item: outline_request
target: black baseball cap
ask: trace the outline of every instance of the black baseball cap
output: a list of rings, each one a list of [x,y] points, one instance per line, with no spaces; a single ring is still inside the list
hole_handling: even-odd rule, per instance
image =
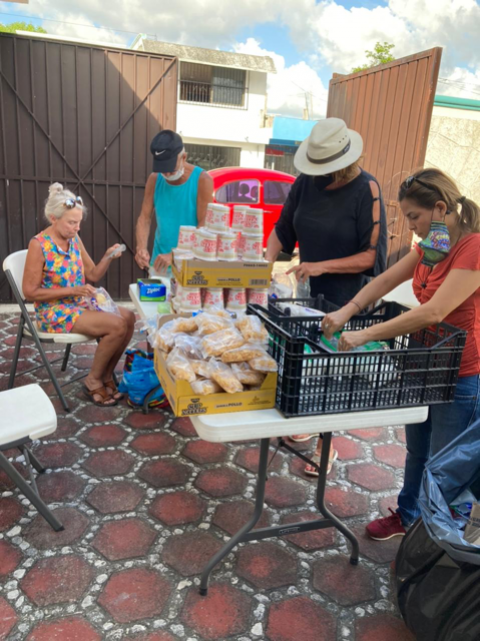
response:
[[[177,162],[178,154],[183,150],[183,141],[179,134],[171,130],[163,130],[152,139],[150,150],[153,156],[153,172],[158,173],[167,173],[174,172]]]

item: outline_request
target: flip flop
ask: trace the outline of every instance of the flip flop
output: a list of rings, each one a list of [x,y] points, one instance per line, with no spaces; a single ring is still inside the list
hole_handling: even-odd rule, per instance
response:
[[[83,390],[86,396],[95,406],[102,407],[112,407],[117,405],[117,401],[107,392],[104,386],[98,388],[94,390],[90,390],[86,385],[83,385]],[[102,401],[98,401],[93,397],[96,395],[101,396]],[[109,399],[113,400],[113,403],[106,403]]]
[[[337,460],[338,456],[338,451],[333,450],[333,454],[331,458],[329,458],[327,470],[327,476],[331,472],[333,467],[333,463]],[[307,476],[318,477],[320,473],[316,469],[308,470],[308,464],[304,471]],[[311,460],[318,465],[320,464],[320,454],[315,454],[311,456]]]
[[[308,441],[313,438],[318,437],[318,434],[314,434],[308,435],[302,434],[304,435],[297,435],[289,436],[288,438],[292,441],[296,443],[299,443]]]

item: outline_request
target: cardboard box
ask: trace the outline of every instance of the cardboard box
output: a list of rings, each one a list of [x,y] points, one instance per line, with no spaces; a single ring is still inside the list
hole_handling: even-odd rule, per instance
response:
[[[139,300],[149,302],[166,302],[166,286],[157,279],[145,278],[143,279],[138,279],[137,282],[139,293]]]
[[[233,287],[256,288],[268,288],[270,284],[273,264],[268,262],[260,263],[237,261],[228,262],[214,261],[205,261],[197,259],[185,260],[173,264],[172,269],[174,275],[179,284],[184,287],[202,287],[225,288]]]

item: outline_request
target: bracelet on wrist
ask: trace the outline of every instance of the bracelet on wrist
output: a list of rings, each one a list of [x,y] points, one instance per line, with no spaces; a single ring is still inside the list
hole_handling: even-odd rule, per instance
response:
[[[352,299],[353,300],[348,301],[348,303],[352,303],[353,304],[358,308],[360,314],[363,310],[363,309],[356,301]]]

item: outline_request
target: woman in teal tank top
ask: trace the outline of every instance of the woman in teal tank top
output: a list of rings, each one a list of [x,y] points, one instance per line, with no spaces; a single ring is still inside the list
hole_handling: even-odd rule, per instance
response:
[[[152,266],[158,254],[169,254],[177,245],[180,226],[185,225],[198,226],[197,210],[198,182],[203,170],[199,167],[195,166],[190,176],[186,182],[180,185],[171,185],[161,174],[157,174],[154,196],[154,205],[157,225],[151,262]]]

